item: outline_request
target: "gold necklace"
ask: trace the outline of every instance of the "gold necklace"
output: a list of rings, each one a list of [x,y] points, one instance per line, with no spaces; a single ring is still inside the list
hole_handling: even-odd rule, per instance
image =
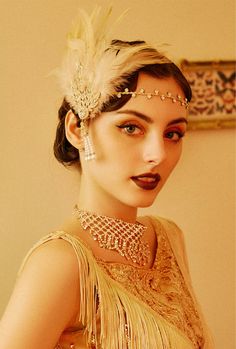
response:
[[[80,222],[82,228],[89,231],[95,241],[97,241],[100,247],[103,248],[117,251],[122,256],[136,264],[143,266],[147,264],[150,258],[150,249],[149,244],[141,240],[143,233],[148,228],[139,222],[133,223],[126,222],[120,219],[110,217],[93,213],[79,209],[76,204],[74,212],[76,217]]]

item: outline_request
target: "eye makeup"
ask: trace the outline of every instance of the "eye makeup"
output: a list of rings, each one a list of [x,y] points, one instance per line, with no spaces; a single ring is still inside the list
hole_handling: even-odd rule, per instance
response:
[[[117,125],[115,126],[122,130],[122,132],[123,132],[128,135],[143,135],[144,133],[144,128],[140,125],[138,123],[131,121],[132,122],[128,121],[129,122],[125,122],[120,125]]]

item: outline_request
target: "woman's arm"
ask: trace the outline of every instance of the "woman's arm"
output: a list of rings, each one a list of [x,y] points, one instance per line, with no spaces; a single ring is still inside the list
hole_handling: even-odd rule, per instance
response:
[[[0,349],[53,349],[64,329],[73,324],[79,309],[79,279],[78,262],[73,250],[67,242],[59,239],[45,243],[34,251],[27,262],[19,278],[4,315],[0,324]]]

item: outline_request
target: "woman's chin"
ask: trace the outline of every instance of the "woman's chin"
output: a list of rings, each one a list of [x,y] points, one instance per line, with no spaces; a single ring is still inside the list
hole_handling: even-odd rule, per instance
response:
[[[152,205],[154,202],[157,196],[156,194],[155,196],[143,199],[143,198],[137,201],[135,205],[138,208],[146,208],[152,206]]]
[[[155,199],[151,201],[152,202],[143,203],[138,206],[140,208],[147,208],[151,206],[152,206],[153,202],[154,204]]]

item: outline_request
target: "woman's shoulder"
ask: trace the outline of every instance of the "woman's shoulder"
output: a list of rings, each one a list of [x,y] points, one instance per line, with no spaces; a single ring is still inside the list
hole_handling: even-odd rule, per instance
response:
[[[58,269],[64,268],[67,270],[75,271],[75,268],[78,268],[78,249],[86,249],[86,247],[79,238],[74,236],[71,234],[61,230],[57,230],[42,236],[30,249],[26,255],[22,263],[19,273],[20,274],[25,267],[26,263],[38,263],[39,268],[42,263],[52,268],[54,267]]]
[[[55,282],[62,282],[69,284],[78,272],[78,266],[77,259],[74,252],[67,240],[59,237],[67,236],[64,232],[56,232],[47,235],[43,237],[37,242],[33,246],[28,252],[25,257],[18,273],[18,278],[22,273],[26,274],[32,270],[34,270],[38,273],[42,272],[46,282],[47,278]]]
[[[16,335],[17,339],[27,344],[23,347],[36,347],[35,344],[40,334],[44,333],[44,342],[48,344],[47,348],[52,346],[64,328],[68,326],[73,322],[77,315],[77,309],[79,289],[79,271],[78,264],[75,257],[70,248],[68,243],[60,239],[52,240],[47,237],[35,245],[26,256],[19,272],[14,290],[4,315],[3,319],[4,327],[13,329],[13,333],[22,333],[22,336]],[[10,337],[10,343],[14,343]]]
[[[178,259],[181,258],[181,260],[185,259],[185,265],[186,263],[186,252],[184,235],[180,227],[172,220],[171,219],[158,216],[148,216],[156,232],[157,236],[161,235],[166,237],[168,240],[175,255]]]
[[[183,239],[183,233],[181,229],[177,223],[172,220],[171,219],[159,216],[149,215],[151,216],[147,216],[147,217],[151,222],[154,228],[157,232],[161,230],[160,229],[164,230],[165,232],[170,238]]]

